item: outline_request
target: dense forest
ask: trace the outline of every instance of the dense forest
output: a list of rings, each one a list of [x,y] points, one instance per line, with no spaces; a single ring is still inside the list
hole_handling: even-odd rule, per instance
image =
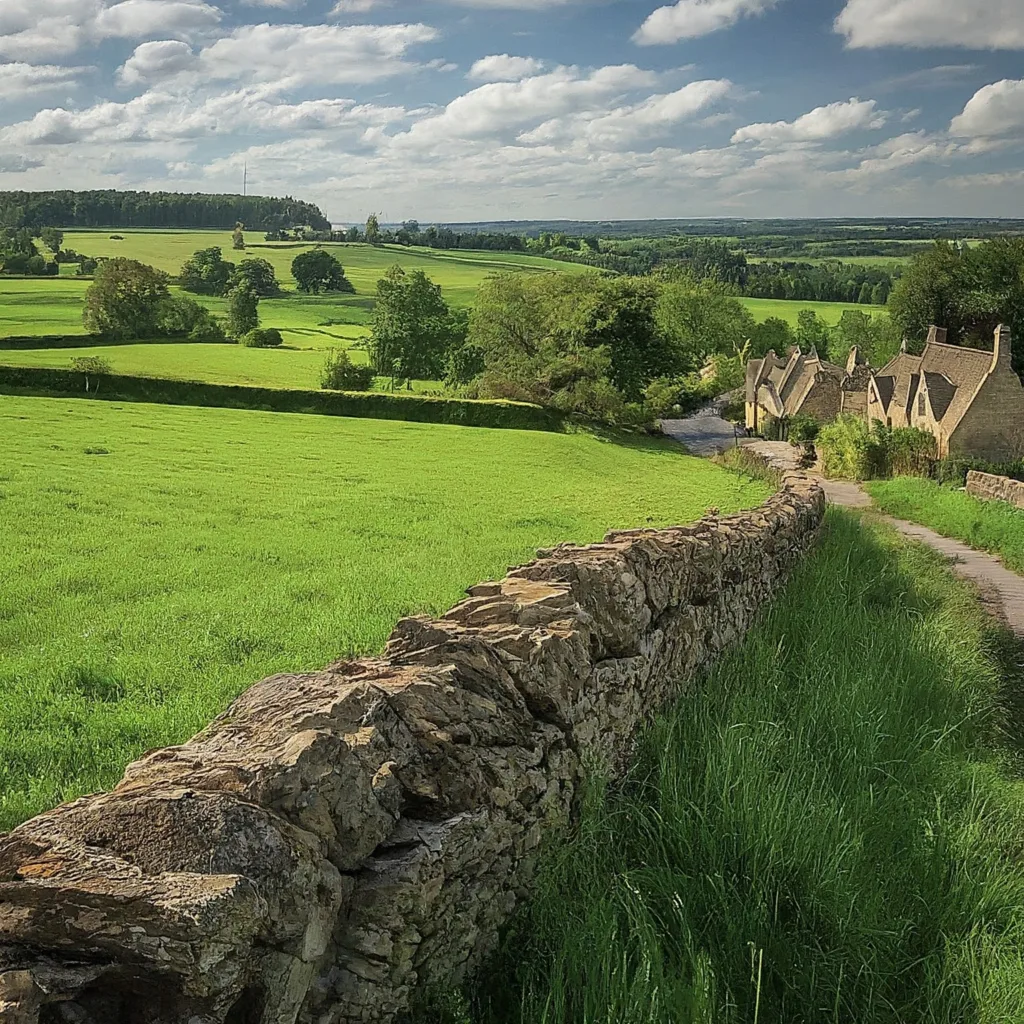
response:
[[[304,225],[317,229],[330,229],[330,223],[318,207],[296,199],[254,196],[193,194],[160,192],[130,192],[104,190],[98,191],[0,192],[0,228],[20,228],[39,229],[50,224],[66,228],[135,228],[232,229],[239,221],[251,230],[265,231]]]

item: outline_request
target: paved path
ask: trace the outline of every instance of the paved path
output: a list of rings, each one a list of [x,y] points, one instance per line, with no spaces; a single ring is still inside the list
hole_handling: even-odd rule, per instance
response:
[[[677,420],[664,420],[661,425],[664,433],[682,443],[693,455],[708,456],[716,455],[736,445],[737,437],[733,424],[721,418],[721,404],[714,404],[703,409],[693,416]]]
[[[1005,621],[1016,635],[1024,640],[1024,578],[1006,568],[997,557],[976,550],[959,541],[945,537],[926,527],[879,514],[878,518],[909,538],[928,545],[951,560],[951,569],[958,575],[969,580],[978,586],[987,607]],[[821,478],[828,501],[839,506],[864,509],[872,507],[872,499],[859,485],[845,481],[834,481]],[[781,471],[797,469],[799,451],[785,442],[754,441],[749,446]]]

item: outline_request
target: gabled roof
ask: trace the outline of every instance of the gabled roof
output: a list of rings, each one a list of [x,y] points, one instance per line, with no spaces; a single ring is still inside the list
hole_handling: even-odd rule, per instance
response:
[[[925,371],[923,374],[933,414],[936,420],[941,421],[945,415],[958,391],[957,386],[950,381],[947,377],[940,373]]]
[[[895,389],[896,378],[892,375],[874,376],[874,383],[882,405],[885,412],[888,413]]]
[[[923,373],[943,376],[955,390],[942,414],[935,410],[936,417],[941,420],[943,428],[951,434],[969,409],[976,393],[992,369],[993,352],[935,342],[927,344],[920,360]]]

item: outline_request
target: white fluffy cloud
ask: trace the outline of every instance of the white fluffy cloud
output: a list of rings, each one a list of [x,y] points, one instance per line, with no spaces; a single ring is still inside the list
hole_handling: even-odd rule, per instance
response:
[[[403,108],[362,104],[346,99],[322,99],[290,103],[281,101],[267,87],[249,87],[192,102],[177,92],[151,91],[123,103],[103,102],[77,112],[54,107],[39,112],[32,118],[0,130],[0,141],[14,147],[90,144],[177,142],[256,131],[270,133],[302,133],[346,129],[361,135],[369,126],[383,126],[407,116]]]
[[[890,46],[919,47],[958,47],[980,49],[1024,49],[1024,0],[849,0],[835,22],[836,31],[846,36],[847,45],[854,48],[866,48]]]
[[[124,84],[135,85],[162,79],[188,69],[193,66],[198,58],[189,44],[181,41],[165,40],[144,43],[138,46],[132,55],[119,70],[118,76]]]
[[[33,65],[20,62],[0,63],[0,101],[11,100],[59,87],[66,87],[75,83],[78,76],[88,69],[77,67],[66,67],[54,65]]]
[[[764,146],[794,143],[818,142],[838,137],[852,131],[881,128],[886,123],[887,115],[877,110],[877,101],[852,98],[847,101],[837,102],[816,108],[791,122],[781,121],[748,125],[737,130],[731,138],[734,144],[752,141]]]
[[[219,9],[203,0],[126,0],[113,4],[106,0],[1,0],[0,5],[0,56],[34,59],[44,56],[66,54],[110,38],[141,39],[154,36],[187,38],[215,27],[222,17]]]
[[[657,8],[645,21],[633,38],[635,42],[641,45],[671,44],[681,40],[701,37],[732,26],[742,18],[761,14],[776,6],[779,0],[679,0],[674,5]]]
[[[953,135],[963,137],[982,137],[1024,133],[1024,80],[1004,80],[982,87],[967,103],[962,113],[953,119],[950,130]]]
[[[652,95],[638,102],[600,111],[585,111],[568,117],[551,119],[519,136],[519,141],[528,144],[566,144],[579,143],[585,146],[607,148],[634,144],[642,139],[655,137],[687,121],[713,104],[734,93],[733,83],[724,79],[693,82],[671,93]]]
[[[513,82],[500,82],[485,84],[455,99],[440,112],[417,122],[410,131],[392,140],[396,146],[420,149],[430,149],[449,140],[495,138],[516,134],[549,118],[599,106],[637,89],[653,85],[658,78],[651,72],[642,70],[634,65],[605,66],[585,74],[576,67],[560,67],[548,73]]]
[[[466,77],[472,80],[486,82],[516,81],[539,73],[543,68],[543,62],[533,58],[504,54],[488,56],[475,61]]]
[[[305,86],[376,82],[416,67],[404,58],[412,47],[435,40],[437,30],[421,24],[329,26],[279,25],[243,25],[195,53],[186,43],[166,40],[141,44],[121,68],[118,76],[127,84],[179,81],[183,83],[228,81],[272,83],[281,92]]]

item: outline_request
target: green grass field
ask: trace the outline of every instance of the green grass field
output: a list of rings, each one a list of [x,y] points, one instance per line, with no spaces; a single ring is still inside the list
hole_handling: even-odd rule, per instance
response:
[[[345,655],[377,651],[400,615],[442,611],[458,600],[463,588],[531,558],[537,546],[600,539],[607,529],[691,521],[713,505],[725,511],[758,504],[768,490],[653,439],[618,444],[590,435],[477,429],[310,416],[5,397],[0,399],[4,459],[0,471],[0,830],[58,802],[115,783],[126,762],[147,749],[182,740],[204,725],[246,686],[269,674],[316,668]]]
[[[289,342],[301,343],[301,332],[351,340],[365,335],[377,282],[395,262],[410,270],[421,269],[443,288],[446,299],[456,306],[471,306],[480,285],[491,273],[512,269],[528,272],[558,271],[575,274],[595,272],[589,268],[527,255],[418,249],[395,246],[375,247],[363,244],[339,244],[325,245],[342,263],[357,292],[353,295],[307,296],[297,292],[289,267],[296,256],[314,246],[300,243],[265,243],[251,232],[246,252],[232,251],[230,232],[182,231],[71,231],[66,231],[64,246],[93,257],[125,256],[177,275],[183,262],[197,250],[220,245],[227,259],[236,262],[251,256],[271,261],[285,296],[262,301],[260,311],[264,325],[283,329]],[[0,336],[85,333],[80,315],[88,280],[64,275],[56,279],[0,278]],[[201,297],[201,301],[216,312],[226,312],[226,300]],[[325,328],[324,321],[336,321]]]
[[[758,322],[762,322],[770,317],[775,317],[785,320],[796,328],[799,312],[809,308],[831,326],[837,325],[844,311],[851,310],[874,316],[882,315],[885,311],[884,307],[868,305],[792,300],[765,299],[741,297],[739,301],[747,308]]]
[[[980,500],[957,488],[918,478],[901,477],[891,480],[871,481],[863,484],[878,506],[886,513],[930,527],[945,536],[963,541],[972,547],[999,555],[1010,569],[1024,575],[1024,512],[1004,502]]]
[[[378,279],[396,262],[409,269],[421,269],[442,286],[446,299],[454,305],[471,306],[481,283],[492,273],[515,268],[527,272],[555,271],[572,274],[595,273],[590,267],[521,254],[433,250],[394,246],[374,247],[363,244],[337,244],[324,246],[338,257],[356,289],[356,295],[306,296],[297,292],[289,268],[294,257],[313,246],[300,243],[266,243],[249,232],[249,247],[244,253],[232,251],[230,232],[202,231],[66,231],[64,246],[94,257],[127,256],[175,274],[194,251],[218,244],[229,261],[255,256],[270,261],[285,292],[283,298],[264,300],[259,307],[263,325],[283,330],[287,343],[300,347],[348,343],[365,336]],[[53,279],[0,278],[0,336],[84,333],[80,314],[89,280],[63,276]],[[877,313],[880,308],[841,304],[741,298],[758,321],[774,315],[795,325],[800,309],[811,308],[833,325],[847,308]],[[215,313],[226,313],[226,300],[201,298]]]
[[[466,996],[425,1020],[465,1024],[968,1024],[1012,1024],[1021,1020],[1024,1000],[1024,865],[1019,853],[1024,811],[1019,751],[1005,722],[998,637],[967,586],[954,580],[940,556],[834,511],[825,540],[743,644],[649,729],[628,782],[607,792],[594,784],[575,836],[550,844],[536,897],[510,931],[503,951]]]

